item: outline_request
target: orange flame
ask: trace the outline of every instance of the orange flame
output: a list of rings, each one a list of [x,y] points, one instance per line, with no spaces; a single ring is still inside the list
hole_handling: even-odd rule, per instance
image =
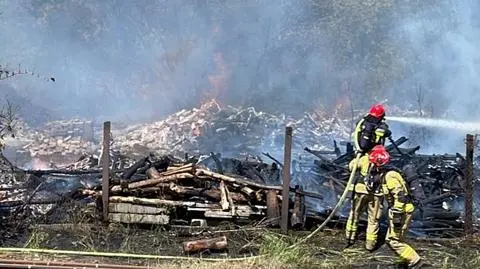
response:
[[[218,52],[213,55],[213,60],[216,66],[217,72],[208,76],[208,80],[211,87],[210,89],[201,89],[201,105],[213,99],[221,99],[221,96],[224,95],[228,88],[228,82],[230,78],[231,74],[230,70],[225,62],[223,54]]]

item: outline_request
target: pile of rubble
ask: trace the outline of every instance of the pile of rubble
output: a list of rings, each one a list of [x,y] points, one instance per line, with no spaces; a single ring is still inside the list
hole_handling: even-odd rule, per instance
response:
[[[74,155],[79,156],[85,153],[93,153],[97,150],[98,144],[94,139],[94,134],[101,130],[95,130],[92,121],[75,119],[69,120],[61,120],[48,122],[40,128],[32,128],[20,121],[15,139],[9,141],[16,147],[16,151],[20,154],[25,153],[32,157],[37,157],[53,155]]]
[[[284,141],[284,129],[288,124],[294,128],[294,152],[300,151],[304,145],[310,145],[314,148],[320,149],[324,145],[331,144],[333,139],[349,139],[350,127],[350,121],[333,118],[326,119],[314,114],[306,114],[303,118],[297,119],[289,118],[284,115],[277,116],[257,111],[252,107],[242,108],[227,106],[220,106],[214,99],[200,107],[187,110],[182,110],[160,121],[149,123],[137,124],[128,126],[124,124],[112,123],[112,133],[114,141],[112,149],[126,155],[140,157],[152,152],[159,154],[180,154],[189,153],[198,154],[212,152],[221,152],[226,155],[251,154],[258,154],[264,150],[274,153],[281,153]],[[98,154],[101,147],[102,124],[87,120],[74,119],[49,122],[40,128],[31,128],[25,124],[21,125],[15,139],[9,141],[9,145],[14,148],[18,154],[26,154],[31,157],[53,156],[54,155],[79,157],[84,154]]]
[[[112,209],[114,213],[112,221],[132,222],[166,223],[180,219],[188,222],[194,218],[267,219],[270,224],[275,223],[279,212],[283,164],[266,153],[267,158],[260,157],[239,159],[227,158],[212,153],[208,155],[186,155],[181,158],[170,155],[163,156],[151,154],[136,161],[120,156],[112,160],[113,175],[111,181]],[[419,148],[400,148],[401,154],[392,144],[388,148],[393,157],[392,164],[400,169],[409,164],[413,169],[405,170],[407,179],[419,178],[424,188],[423,208],[414,215],[413,233],[441,236],[456,236],[461,234],[463,223],[463,184],[465,161],[461,155],[426,155],[416,154]],[[24,179],[11,184],[4,183],[4,189],[15,189],[16,192],[6,191],[1,194],[4,198],[0,204],[0,208],[30,208],[30,213],[43,214],[54,209],[58,204],[66,199],[84,201],[101,200],[101,172],[98,160],[95,156],[83,156],[78,162],[49,171],[29,171]],[[307,221],[322,221],[337,201],[344,188],[349,175],[346,164],[354,157],[349,144],[346,150],[334,149],[330,151],[322,151],[305,148],[311,158],[293,159],[292,170],[291,225],[302,226]],[[148,208],[161,205],[176,208],[174,220],[165,210]],[[337,221],[344,222],[349,208],[345,207],[340,214]],[[395,141],[399,146],[408,140],[403,137]],[[327,154],[337,154],[335,158],[327,158]]]
[[[159,154],[172,154],[181,155],[185,153],[200,154],[212,152],[220,152],[225,155],[236,156],[250,154],[259,154],[265,150],[275,156],[283,156],[284,130],[286,125],[292,126],[294,131],[293,148],[293,154],[301,153],[304,146],[308,145],[313,149],[320,150],[331,144],[333,140],[350,140],[353,124],[352,119],[345,119],[333,116],[329,117],[316,112],[306,113],[300,118],[291,118],[284,115],[274,115],[257,111],[252,107],[245,108],[219,105],[214,99],[199,107],[188,110],[182,110],[162,120],[150,123],[127,125],[123,123],[112,123],[113,144],[112,149],[130,157],[140,157],[152,152]],[[89,120],[71,119],[50,122],[39,128],[31,128],[24,124],[18,133],[17,138],[9,141],[9,145],[14,148],[18,154],[25,154],[31,157],[54,156],[52,155],[80,157],[85,154],[99,154],[102,134],[102,126],[100,122],[95,123]],[[407,113],[396,109],[395,114],[403,114]]]
[[[226,155],[247,153],[254,154],[259,154],[263,151],[280,152],[283,147],[285,126],[289,125],[293,127],[294,133],[294,143],[293,148],[294,152],[302,149],[303,145],[311,145],[316,148],[329,144],[335,139],[348,139],[350,130],[347,122],[335,118],[319,122],[314,120],[311,115],[307,114],[301,119],[292,119],[285,116],[278,116],[256,111],[253,107],[239,108],[228,106],[222,107],[213,100],[198,108],[180,111],[163,120],[149,124],[136,126],[115,138],[115,149],[124,154],[132,154],[143,155],[150,151],[160,154],[184,154],[185,152],[197,154],[212,152],[221,152]]]

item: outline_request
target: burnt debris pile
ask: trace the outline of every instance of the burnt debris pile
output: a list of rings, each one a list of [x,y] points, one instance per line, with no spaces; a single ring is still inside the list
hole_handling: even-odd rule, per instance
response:
[[[401,170],[403,174],[409,184],[420,183],[421,188],[417,188],[415,196],[420,202],[412,224],[412,233],[448,236],[457,236],[462,234],[463,220],[463,210],[464,204],[463,199],[466,162],[462,154],[447,155],[430,155],[416,154],[420,147],[409,148],[397,147],[390,143],[387,147],[392,157],[391,165]],[[332,202],[328,203],[323,202],[322,207],[313,203],[308,207],[321,211],[327,212],[337,201],[336,197],[341,194],[348,180],[349,174],[347,167],[349,162],[355,157],[351,146],[347,146],[347,152],[342,154],[337,150],[336,158],[327,158],[325,154],[332,154],[336,151],[322,152],[305,148],[305,150],[317,158],[312,166],[304,165],[302,170],[302,165],[297,165],[298,173],[304,175],[310,175],[312,180],[300,179],[300,182],[307,182],[314,185],[321,186],[322,194],[330,193],[329,197]],[[407,142],[408,138],[402,137],[394,142],[399,146]],[[348,216],[348,208],[345,208],[342,213],[343,220]],[[474,207],[478,207],[478,201],[475,201]],[[478,175],[476,168],[473,175]]]
[[[248,156],[240,158],[226,158],[213,152],[209,154],[177,157],[173,155],[156,155],[152,153],[144,157],[134,160],[121,155],[115,156],[111,161],[108,219],[112,222],[150,224],[192,224],[196,222],[214,223],[227,220],[243,223],[254,221],[270,226],[278,226],[281,209],[282,175],[283,164],[267,153],[260,156]],[[102,218],[102,183],[101,164],[95,155],[84,155],[75,163],[48,170],[24,171],[5,165],[6,174],[13,174],[11,169],[15,169],[15,175],[4,180],[2,194],[4,198],[0,204],[5,221],[19,215],[42,222],[69,222],[58,215],[68,206],[76,205],[76,210],[91,213],[91,218]],[[463,187],[465,160],[461,155],[426,155],[416,154],[419,148],[399,148],[389,145],[393,166],[403,170],[408,182],[416,178],[423,185],[422,207],[415,213],[412,232],[421,235],[444,236],[451,237],[461,235],[463,223]],[[347,142],[345,151],[337,147],[335,142],[335,149],[322,151],[305,148],[306,155],[300,155],[292,162],[292,183],[290,189],[290,226],[298,228],[322,221],[337,201],[344,188],[349,175],[346,164],[354,158],[350,146]],[[348,205],[332,223],[343,223],[347,215]],[[395,141],[399,146],[408,140],[403,137]]]
[[[345,187],[349,174],[347,165],[353,158],[353,147],[347,143],[351,120],[328,119],[316,113],[306,114],[300,120],[259,112],[254,109],[223,106],[213,100],[198,108],[183,110],[157,122],[135,125],[113,124],[112,133],[108,216],[111,222],[163,224],[202,222],[213,223],[220,220],[251,221],[276,226],[281,212],[284,126],[293,126],[293,136],[290,196],[290,226],[301,228],[322,221],[337,202]],[[102,167],[99,157],[102,128],[91,122],[78,120],[63,120],[47,124],[42,128],[24,128],[19,134],[16,148],[28,155],[36,157],[31,170],[24,170],[11,166],[4,158],[0,207],[5,224],[14,217],[49,223],[73,221],[66,213],[86,212],[92,218],[102,218],[102,200],[106,197],[102,192]],[[417,179],[423,186],[422,205],[415,215],[413,225],[415,233],[448,236],[457,236],[463,225],[463,204],[465,160],[461,155],[418,155],[419,147],[409,148],[402,147],[408,139],[402,136],[396,142],[400,149],[391,144],[387,147],[393,158],[391,164],[404,171],[407,181]],[[348,211],[348,204],[331,223],[335,225],[345,222]],[[61,161],[55,161],[54,155],[60,155]],[[75,162],[67,162],[74,157]],[[333,142],[333,148],[327,147]]]

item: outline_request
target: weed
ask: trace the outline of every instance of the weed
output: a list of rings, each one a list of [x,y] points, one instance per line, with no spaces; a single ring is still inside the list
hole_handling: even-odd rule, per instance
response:
[[[30,236],[28,240],[24,245],[25,248],[39,248],[43,245],[42,244],[46,242],[49,236],[48,233],[34,229],[33,231],[32,229]]]
[[[294,237],[287,237],[272,233],[269,232],[264,234],[260,249],[260,254],[265,255],[273,262],[280,264],[303,266],[313,263],[312,254],[305,246],[301,244],[291,247],[290,246],[298,240]]]

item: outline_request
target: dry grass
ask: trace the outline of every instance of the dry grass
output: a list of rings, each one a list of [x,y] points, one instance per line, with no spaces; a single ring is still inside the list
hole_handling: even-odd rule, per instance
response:
[[[339,231],[326,231],[319,234],[309,242],[293,247],[289,247],[307,234],[294,232],[287,235],[267,230],[261,231],[255,231],[256,235],[248,244],[258,251],[260,258],[251,258],[240,261],[227,261],[209,262],[200,260],[182,261],[167,260],[157,261],[148,261],[130,260],[129,263],[156,265],[160,268],[170,268],[174,269],[191,268],[239,269],[256,268],[266,269],[273,268],[378,268],[392,268],[398,258],[385,246],[372,253],[365,251],[362,242],[357,243],[353,248],[343,250],[343,233]],[[142,232],[139,238],[138,230],[125,226],[99,226],[94,230],[89,225],[80,225],[69,233],[77,236],[75,249],[85,251],[110,251],[128,253],[146,253],[160,255],[170,255],[164,252],[169,248],[176,247],[181,249],[180,242],[185,239],[174,237],[168,232],[160,228]],[[467,269],[480,268],[480,237],[475,237],[468,240],[464,239],[445,241],[430,241],[410,240],[412,245],[426,261],[436,268],[463,268]],[[30,238],[23,245],[30,248],[53,248],[46,243],[59,232],[46,232],[40,229],[31,231]],[[230,247],[235,248],[238,243],[232,233],[227,235]],[[126,260],[110,259],[101,259],[107,262],[122,262]],[[151,245],[147,250],[145,244]],[[69,257],[76,260],[80,257]],[[81,223],[81,219],[77,219],[77,223]]]

